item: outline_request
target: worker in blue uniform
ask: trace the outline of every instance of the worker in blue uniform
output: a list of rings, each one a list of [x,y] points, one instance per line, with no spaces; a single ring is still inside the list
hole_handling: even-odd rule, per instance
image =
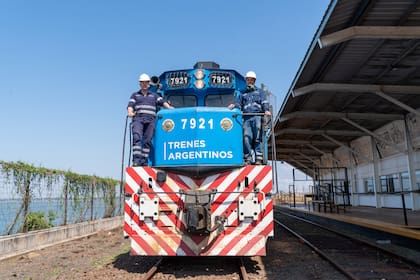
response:
[[[247,88],[241,91],[237,97],[235,103],[228,106],[231,109],[238,108],[242,111],[243,115],[244,146],[244,160],[246,165],[251,164],[261,165],[263,161],[262,140],[262,115],[271,116],[271,112],[269,110],[269,104],[265,92],[255,86],[256,78],[256,72],[250,71],[245,74]]]
[[[127,113],[129,117],[133,118],[132,125],[132,129],[133,145],[132,149],[133,153],[133,166],[147,166],[151,145],[151,141],[154,134],[157,109],[158,105],[170,109],[174,108],[170,104],[157,94],[149,90],[150,86],[150,77],[146,74],[142,74],[139,76],[140,90],[131,95],[127,108]]]

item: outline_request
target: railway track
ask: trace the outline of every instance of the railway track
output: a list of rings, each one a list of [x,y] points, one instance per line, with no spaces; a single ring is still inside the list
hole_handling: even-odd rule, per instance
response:
[[[386,251],[378,247],[372,246],[350,236],[346,236],[315,223],[303,219],[292,215],[276,211],[275,218],[276,223],[301,240],[306,244],[314,251],[329,262],[349,279],[420,279],[420,267],[401,257]]]
[[[215,279],[219,276],[223,279],[234,279],[249,280],[249,278],[245,264],[244,258],[224,258],[220,259],[212,258],[200,258],[200,259],[189,257],[174,257],[170,258],[159,258],[142,277],[141,280],[168,279],[166,278],[161,278],[158,272],[165,274],[169,271],[177,278],[180,276],[193,276],[198,273],[205,277],[206,272],[210,272],[210,268],[217,273],[212,272],[206,276],[210,279]]]

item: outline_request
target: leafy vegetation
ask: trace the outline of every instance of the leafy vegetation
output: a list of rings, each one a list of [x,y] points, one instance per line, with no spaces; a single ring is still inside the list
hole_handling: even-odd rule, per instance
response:
[[[26,220],[25,228],[29,231],[49,228],[53,226],[53,223],[52,223],[55,218],[55,213],[50,211],[48,217],[48,221],[43,211],[38,211],[36,212],[30,212]]]
[[[81,221],[85,220],[90,208],[90,219],[93,219],[93,207],[95,200],[103,200],[105,204],[105,209],[103,217],[110,217],[116,214],[116,188],[120,182],[111,178],[103,178],[93,175],[88,175],[78,174],[73,172],[34,166],[20,161],[16,162],[10,162],[0,161],[0,173],[5,177],[7,181],[15,186],[14,191],[19,195],[22,202],[19,210],[13,222],[8,229],[8,235],[12,231],[21,216],[24,218],[20,228],[21,233],[31,230],[50,227],[57,212],[53,216],[49,215],[48,221],[43,212],[30,212],[30,205],[37,187],[44,186],[50,190],[54,187],[61,189],[64,212],[64,225],[68,220],[67,215],[69,202],[71,202],[73,213],[77,213],[78,217],[75,221]]]

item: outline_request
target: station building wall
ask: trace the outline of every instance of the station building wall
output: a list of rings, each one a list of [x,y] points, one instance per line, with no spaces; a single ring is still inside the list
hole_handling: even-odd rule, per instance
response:
[[[352,205],[359,206],[364,206],[398,208],[402,208],[405,202],[405,207],[414,210],[420,210],[420,117],[410,113],[405,119],[391,122],[373,132],[382,140],[380,141],[371,136],[364,136],[355,140],[350,143],[350,149],[343,147],[338,148],[331,154],[321,157],[322,166],[339,166],[343,166],[347,168]]]

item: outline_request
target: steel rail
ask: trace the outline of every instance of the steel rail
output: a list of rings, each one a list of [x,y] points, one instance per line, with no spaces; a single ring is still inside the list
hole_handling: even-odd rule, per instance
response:
[[[152,279],[152,278],[155,274],[157,270],[163,259],[164,258],[159,258],[159,259],[149,270],[142,278],[142,280],[148,280]]]
[[[242,278],[242,280],[249,280],[248,274],[245,267],[242,256],[239,260],[240,275]]]
[[[322,225],[317,223],[292,214],[281,211],[280,210],[281,214],[282,214],[302,221],[313,225],[341,236],[357,242],[361,244],[365,245],[378,250],[382,252],[390,255],[403,261],[415,266],[420,266],[420,261],[416,261],[403,256],[395,252],[390,250],[374,244],[368,241],[356,238],[348,234],[334,230],[334,229],[326,227]]]
[[[343,267],[323,252],[317,247],[303,237],[276,219],[274,219],[275,224],[276,223],[296,237],[300,240],[302,241],[319,255],[330,263],[338,270],[350,279],[355,280],[359,280],[359,278],[355,276],[355,275],[348,271]]]

